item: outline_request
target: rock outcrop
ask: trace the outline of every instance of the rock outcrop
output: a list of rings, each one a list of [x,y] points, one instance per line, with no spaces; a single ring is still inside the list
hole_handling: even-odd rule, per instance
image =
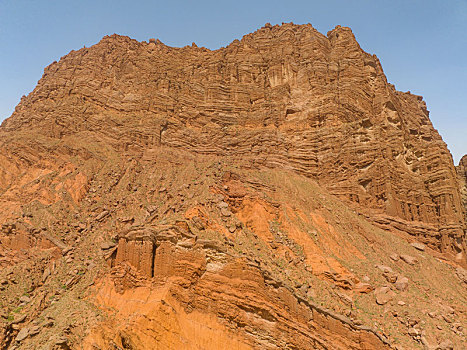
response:
[[[324,36],[308,25],[285,24],[281,26],[267,26],[216,51],[196,47],[172,48],[158,42],[140,42],[117,35],[106,37],[97,45],[72,52],[48,67],[35,90],[19,104],[12,116],[3,123],[2,131],[10,133],[24,129],[50,139],[78,138],[90,132],[117,151],[138,150],[159,145],[182,148],[191,152],[248,159],[256,166],[282,167],[315,178],[337,196],[355,204],[382,225],[391,226],[414,235],[435,249],[456,254],[466,250],[461,201],[456,183],[455,169],[446,146],[430,122],[426,105],[420,96],[396,91],[387,81],[378,59],[361,49],[349,28],[337,27]],[[13,148],[4,142],[3,148]]]
[[[463,205],[464,209],[464,214],[465,222],[467,222],[467,155],[464,155],[461,159],[458,166],[457,165],[457,170],[460,187],[460,191]]]
[[[207,263],[205,252],[200,245],[188,250],[169,241],[164,241],[157,248],[155,253],[153,286],[141,281],[129,289],[132,284],[131,269],[120,264],[114,271],[111,281],[105,279],[98,287],[97,301],[103,307],[120,310],[114,321],[115,327],[109,330],[107,324],[95,329],[84,342],[84,347],[106,346],[118,334],[118,346],[128,343],[139,349],[179,349],[220,349],[228,342],[235,349],[294,349],[325,348],[332,343],[334,349],[390,349],[385,339],[376,332],[368,328],[354,325],[351,320],[295,296],[284,287],[278,287],[277,281],[266,281],[259,267],[243,259],[228,259],[223,263]],[[229,321],[227,328],[211,317],[205,317],[210,314],[219,315]],[[119,307],[123,300],[125,307]],[[162,340],[154,345],[157,338]]]
[[[465,180],[465,157],[456,171],[446,145],[432,125],[422,97],[397,91],[386,79],[378,58],[363,51],[349,28],[338,27],[323,36],[310,25],[288,24],[268,25],[216,51],[192,45],[176,49],[153,39],[143,43],[120,35],[108,36],[92,47],[73,51],[47,67],[34,92],[22,98],[13,115],[1,124],[0,133],[0,347],[112,349],[221,349],[228,342],[232,349],[378,349],[463,343],[466,306],[464,269],[458,265],[466,264],[465,213],[459,183]]]

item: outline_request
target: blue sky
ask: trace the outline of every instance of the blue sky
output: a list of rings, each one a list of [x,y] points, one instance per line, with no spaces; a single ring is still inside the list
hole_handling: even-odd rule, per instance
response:
[[[242,1],[181,1],[61,0],[0,0],[0,121],[10,116],[22,96],[31,92],[42,75],[44,67],[72,50],[95,44],[105,35],[115,33],[126,35],[141,41],[154,37],[171,46],[184,46],[193,42],[211,49],[221,47],[269,22],[273,24],[285,22],[310,23],[323,34],[338,25],[350,26],[363,49],[378,56],[389,80],[399,90],[423,95],[431,112],[431,119],[452,152],[456,164],[461,156],[467,153],[467,0],[372,0]]]

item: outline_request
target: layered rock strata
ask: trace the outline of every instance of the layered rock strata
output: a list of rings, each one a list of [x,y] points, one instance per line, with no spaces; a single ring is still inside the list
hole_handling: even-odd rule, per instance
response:
[[[460,186],[460,190],[462,201],[464,208],[464,212],[465,222],[467,222],[467,155],[464,155],[461,159],[457,168],[458,177]]]
[[[21,102],[0,129],[0,347],[27,349],[45,348],[108,349],[122,348],[201,349],[225,348],[227,341],[233,349],[366,349],[440,347],[446,338],[457,346],[463,343],[465,316],[465,271],[455,264],[465,262],[465,221],[458,181],[464,181],[465,165],[456,171],[446,146],[431,123],[422,97],[396,91],[387,81],[377,57],[363,52],[349,28],[337,27],[324,36],[308,25],[267,26],[215,51],[197,47],[172,48],[152,39],[148,44],[113,34],[92,47],[74,51],[47,67],[35,90]]]
[[[355,204],[364,211],[370,210],[370,216],[378,215],[376,222],[410,233],[437,250],[457,254],[465,250],[465,238],[461,201],[457,187],[455,169],[446,146],[430,122],[426,105],[420,96],[400,92],[387,82],[379,60],[361,49],[349,28],[337,27],[324,36],[309,25],[285,24],[281,26],[266,26],[223,48],[213,51],[195,46],[180,48],[168,47],[159,41],[141,42],[117,35],[106,37],[97,45],[72,52],[49,66],[33,92],[22,100],[11,117],[3,123],[2,130],[10,135],[26,130],[56,141],[91,133],[97,139],[122,152],[142,149],[159,145],[182,148],[191,152],[249,159],[252,165],[285,168],[314,178],[336,195]],[[15,146],[4,142],[3,154],[15,153]],[[3,186],[8,183],[9,175],[3,170]],[[8,160],[13,172],[19,160]],[[37,149],[40,145],[33,141],[30,147]],[[80,154],[79,147],[69,152]]]
[[[130,344],[133,348],[144,349],[199,349],[223,349],[227,343],[235,349],[327,349],[331,343],[333,349],[390,349],[386,339],[370,328],[356,325],[349,319],[296,296],[278,282],[265,277],[258,265],[241,258],[228,258],[223,262],[209,262],[202,245],[198,244],[189,249],[177,245],[170,241],[162,241],[155,251],[154,260],[154,277],[150,283],[141,279],[127,266],[121,264],[114,269],[112,280],[103,280],[98,287],[97,299],[101,307],[119,309],[115,322],[115,328],[109,328],[109,323],[98,327],[82,343],[85,348],[99,347],[105,348],[115,340],[117,345]],[[205,317],[210,314],[218,315],[218,321]],[[126,304],[124,308],[118,305],[122,302]]]
[[[33,189],[40,189],[38,199],[23,203],[21,216],[8,219],[1,213],[4,222],[0,234],[0,303],[5,306],[5,313],[0,316],[0,347],[17,346],[21,349],[53,348],[64,339],[68,347],[79,349],[147,348],[152,349],[222,349],[226,343],[237,349],[263,348],[268,349],[375,349],[398,346],[410,348],[422,340],[418,331],[427,332],[422,341],[435,346],[448,336],[456,345],[462,343],[462,332],[453,336],[449,327],[436,328],[440,321],[428,315],[426,310],[442,315],[456,327],[464,322],[465,298],[463,283],[452,266],[432,257],[430,250],[419,244],[409,245],[406,239],[377,228],[311,179],[293,172],[268,168],[252,168],[249,161],[230,164],[220,157],[194,155],[187,151],[162,147],[148,150],[136,157],[131,152],[119,163],[111,152],[108,162],[79,164],[80,158],[72,158],[88,179],[84,196],[76,203],[71,195],[74,186],[63,188],[77,178],[77,170],[59,173],[43,169],[34,180],[5,192],[34,193]],[[417,325],[413,338],[407,335],[407,325]],[[93,152],[102,152],[97,143],[90,143]],[[408,305],[402,308],[397,302],[405,300]],[[387,294],[383,300],[378,296],[381,290]]]

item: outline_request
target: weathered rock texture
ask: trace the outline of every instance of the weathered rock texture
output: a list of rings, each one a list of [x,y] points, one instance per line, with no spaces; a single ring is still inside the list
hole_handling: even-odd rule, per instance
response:
[[[285,24],[281,26],[267,26],[216,51],[196,47],[172,48],[152,39],[148,44],[113,34],[92,47],[74,51],[49,66],[33,92],[22,100],[11,117],[0,126],[0,347],[114,349],[223,349],[227,341],[232,349],[382,349],[392,347],[436,346],[445,339],[462,345],[467,303],[463,270],[453,268],[465,262],[465,222],[458,178],[448,150],[430,121],[422,97],[397,91],[386,79],[378,59],[362,51],[349,28],[337,27],[324,36],[308,25]]]
[[[467,222],[467,155],[464,155],[461,159],[458,166],[457,165],[458,179],[459,177],[460,190],[462,201],[464,208],[464,214],[465,222]]]
[[[447,147],[431,124],[425,103],[420,96],[399,92],[386,79],[378,59],[361,49],[349,28],[337,27],[324,36],[309,25],[286,24],[281,26],[265,27],[216,51],[196,47],[172,48],[158,42],[146,43],[115,35],[104,38],[98,45],[72,52],[47,68],[34,91],[20,102],[13,115],[3,123],[2,130],[8,132],[26,130],[58,141],[90,132],[117,150],[138,150],[159,145],[182,148],[193,152],[250,159],[253,164],[286,168],[316,179],[333,193],[379,215],[375,220],[383,225],[391,225],[416,236],[433,248],[446,252],[458,253],[465,249],[462,209],[454,167]]]
[[[166,241],[157,248],[155,256],[155,275],[153,287],[143,282],[129,292],[124,292],[132,282],[129,272],[121,269],[114,272],[113,282],[103,281],[97,297],[102,306],[119,310],[115,324],[116,328],[108,329],[108,324],[96,329],[84,342],[84,346],[107,345],[114,339],[118,345],[127,342],[134,348],[173,349],[223,349],[227,343],[234,349],[314,349],[327,348],[332,343],[334,349],[390,349],[380,338],[377,333],[365,327],[356,326],[348,319],[298,298],[285,288],[277,286],[275,281],[266,281],[259,267],[239,258],[225,263],[207,263],[205,251],[198,246],[188,251]],[[217,314],[231,321],[234,330],[224,327],[211,317],[205,317],[210,314]],[[163,340],[152,346],[157,335]],[[126,334],[122,339],[114,338],[116,334]],[[125,303],[124,309],[119,305],[123,299]],[[161,325],[161,318],[166,323]]]

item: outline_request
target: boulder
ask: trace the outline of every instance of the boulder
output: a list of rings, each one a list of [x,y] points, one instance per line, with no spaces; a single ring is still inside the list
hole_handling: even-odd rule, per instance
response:
[[[356,292],[363,293],[367,293],[371,292],[374,288],[369,283],[359,282],[353,286],[353,290]]]
[[[418,261],[415,257],[408,255],[401,255],[400,258],[405,262],[410,265],[415,265]]]
[[[386,272],[384,273],[383,274],[383,275],[387,281],[391,283],[395,283],[397,279],[398,275],[396,273],[392,272],[390,273]]]
[[[396,280],[394,285],[396,289],[400,290],[398,291],[403,291],[407,290],[409,281],[407,277],[402,277],[404,276],[399,275]]]
[[[392,291],[390,287],[386,286],[384,286],[375,289],[375,295],[376,303],[380,305],[384,305],[390,301],[394,298],[396,294]]]
[[[425,250],[425,245],[421,243],[417,242],[413,242],[412,244],[411,242],[411,246],[418,250],[423,251]]]
[[[220,209],[227,209],[228,207],[228,203],[227,203],[223,201],[222,201],[218,203],[217,206]]]
[[[18,333],[15,339],[18,342],[20,342],[27,338],[29,334],[29,330],[26,326],[25,328],[22,328]]]
[[[116,244],[113,242],[109,241],[107,242],[103,242],[100,247],[103,250],[107,250],[113,248]]]
[[[399,259],[399,255],[395,253],[394,253],[390,255],[390,258],[394,261],[398,261]]]
[[[29,330],[29,336],[33,336],[39,333],[41,329],[41,327],[39,326],[32,326]]]
[[[14,317],[13,321],[10,323],[14,324],[18,324],[21,323],[25,320],[27,316],[26,314],[21,314],[23,315],[18,315]]]
[[[384,273],[391,273],[393,272],[392,268],[384,265],[376,265],[376,267],[382,271]]]
[[[413,328],[409,328],[408,330],[408,334],[413,337],[415,337],[419,335],[420,335],[420,331],[418,329],[411,327]]]
[[[19,302],[22,303],[28,303],[32,300],[29,297],[24,295],[25,296],[20,297]]]
[[[42,282],[45,282],[50,274],[51,274],[50,268],[48,266],[44,271],[42,275]]]

